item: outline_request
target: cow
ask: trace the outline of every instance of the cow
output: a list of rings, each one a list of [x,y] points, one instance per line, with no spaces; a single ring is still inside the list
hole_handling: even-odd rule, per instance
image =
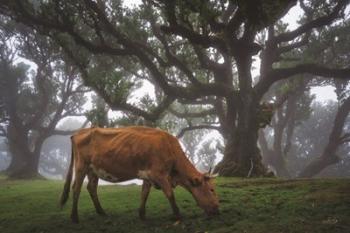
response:
[[[74,134],[71,138],[72,146],[72,151],[71,160],[65,182],[60,202],[61,209],[67,201],[69,194],[73,173],[73,166],[75,171],[74,181],[72,186],[73,194],[73,202],[71,214],[71,219],[74,223],[78,223],[78,201],[82,184],[86,175],[88,179],[87,189],[94,205],[97,214],[106,215],[100,204],[97,194],[98,179],[102,179],[111,182],[120,182],[138,178],[143,180],[141,195],[141,202],[139,210],[139,217],[145,220],[145,206],[151,187],[161,189],[170,203],[173,212],[177,220],[181,218],[178,207],[175,201],[173,190],[177,185],[181,186],[191,193],[198,205],[209,215],[219,214],[219,204],[217,195],[210,175],[200,173],[187,158],[181,147],[177,138],[162,130],[153,128],[137,126],[117,128],[97,128],[82,129]]]

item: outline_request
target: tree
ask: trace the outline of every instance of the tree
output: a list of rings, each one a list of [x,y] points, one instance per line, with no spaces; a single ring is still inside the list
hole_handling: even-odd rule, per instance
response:
[[[3,105],[1,109],[2,114],[1,123],[1,136],[6,137],[9,152],[11,156],[11,161],[9,166],[6,171],[10,177],[23,178],[35,177],[38,173],[39,160],[42,146],[46,138],[56,134],[65,133],[69,133],[56,130],[57,123],[62,119],[68,116],[72,116],[81,115],[81,107],[85,100],[83,95],[87,91],[79,84],[79,80],[78,74],[73,67],[63,61],[63,57],[57,52],[46,37],[39,36],[32,31],[24,30],[16,38],[9,36],[11,34],[5,26],[1,32],[0,73],[1,90],[0,101]],[[15,63],[16,56],[21,56],[33,62],[36,66],[35,71],[31,71],[30,67],[22,63]],[[13,42],[10,47],[8,44]]]
[[[79,68],[86,84],[94,88],[111,108],[126,111],[142,117],[147,121],[155,122],[174,100],[184,104],[202,103],[207,105],[209,112],[215,111],[220,123],[220,130],[226,142],[224,158],[217,168],[221,175],[232,176],[263,175],[266,171],[261,162],[260,152],[257,146],[258,132],[260,126],[259,117],[262,111],[261,102],[264,95],[275,82],[305,73],[326,77],[349,78],[350,68],[329,68],[323,63],[297,62],[289,67],[279,68],[275,64],[284,59],[299,59],[283,56],[287,53],[308,44],[309,38],[316,28],[321,28],[332,24],[343,17],[345,8],[350,0],[329,2],[325,1],[300,1],[300,5],[305,12],[305,16],[301,25],[294,30],[278,33],[274,25],[297,1],[239,1],[145,1],[137,8],[125,9],[119,0],[102,1],[49,1],[41,2],[4,0],[0,6],[0,13],[11,17],[49,36],[63,47]],[[147,79],[162,91],[158,102],[152,109],[143,109],[128,103],[125,93],[126,87],[137,79]],[[258,80],[253,80],[251,72],[253,57],[259,53],[261,58],[260,75]],[[96,75],[93,71],[101,59],[111,66],[110,72]],[[258,33],[267,30],[267,37],[263,38],[260,45],[255,42]]]
[[[42,147],[40,160],[39,167],[39,173],[49,177],[57,177],[61,178],[65,177],[66,173],[66,169],[70,162],[71,150],[70,143],[70,135],[52,135],[45,140]],[[84,127],[87,122],[84,123],[74,118],[64,118],[59,124],[56,128],[62,132],[72,132],[80,128]]]
[[[274,170],[277,176],[289,178],[290,174],[288,170],[288,157],[292,144],[293,136],[295,128],[304,120],[308,118],[311,112],[310,105],[313,98],[310,94],[310,87],[308,86],[309,80],[304,78],[296,80],[286,80],[285,82],[279,83],[270,92],[274,93],[269,98],[271,102],[274,99],[273,107],[277,109],[273,118],[271,126],[259,131],[259,145],[261,149],[264,163],[265,163]]]
[[[200,153],[201,150],[206,151],[201,148],[205,145],[202,142],[211,130],[219,130],[220,128],[217,123],[214,111],[211,109],[207,110],[205,106],[201,105],[182,105],[175,102],[168,110],[168,112],[160,121],[158,125],[162,128],[174,134],[181,142],[184,147],[187,156],[191,162],[197,165],[201,162],[204,153]],[[215,159],[215,152],[211,157]],[[210,157],[208,154],[207,157]]]
[[[91,126],[96,127],[107,127],[111,125],[113,123],[109,122],[108,115],[109,108],[108,107],[102,98],[99,97],[95,95],[92,96],[92,101],[93,105],[92,109],[86,113],[86,116],[87,120],[91,122]]]
[[[346,88],[348,83],[346,81],[341,87],[336,89],[344,89],[338,92],[339,106],[333,122],[333,126],[329,136],[328,142],[325,147],[321,155],[313,160],[300,172],[299,177],[312,177],[316,175],[322,171],[322,170],[330,165],[337,163],[340,159],[336,153],[340,146],[346,143],[350,142],[350,132],[343,132],[344,127],[345,123],[350,111],[350,95],[346,94],[349,91]]]

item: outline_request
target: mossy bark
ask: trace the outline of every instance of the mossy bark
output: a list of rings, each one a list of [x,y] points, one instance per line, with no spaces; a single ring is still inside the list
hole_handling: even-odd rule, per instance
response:
[[[37,139],[35,146],[33,151],[30,150],[30,145],[28,140],[27,133],[23,130],[21,128],[10,125],[9,130],[8,141],[9,147],[9,151],[11,155],[11,161],[9,166],[6,170],[6,174],[11,178],[24,179],[29,179],[34,177],[38,177],[39,173],[38,172],[40,153],[43,140]]]
[[[258,110],[257,103],[248,98],[247,98],[242,101],[238,112],[237,125],[230,135],[228,137],[223,159],[216,167],[216,171],[222,176],[254,177],[266,176],[267,170],[262,162],[260,151],[257,145],[259,125],[257,110]]]

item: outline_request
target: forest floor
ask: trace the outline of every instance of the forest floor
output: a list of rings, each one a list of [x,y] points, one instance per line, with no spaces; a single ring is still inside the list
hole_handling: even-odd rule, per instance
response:
[[[208,219],[196,205],[190,194],[181,188],[176,189],[176,199],[184,219],[179,223],[175,223],[168,203],[161,191],[152,189],[147,206],[147,220],[143,221],[139,220],[137,212],[140,196],[140,186],[133,185],[125,186],[108,185],[99,187],[99,195],[102,205],[108,213],[108,217],[101,217],[95,214],[92,203],[85,188],[82,191],[79,206],[80,224],[71,224],[69,216],[71,200],[63,210],[58,209],[58,200],[64,184],[60,181],[36,180],[28,181],[8,180],[0,176],[0,233],[7,233],[45,233],[94,232],[115,233],[152,232],[227,233],[231,232],[250,233],[285,233],[296,232],[300,233],[313,232],[322,233],[335,232],[350,233],[350,179],[285,180],[275,179],[254,179],[218,178],[216,182],[220,201],[221,215]]]

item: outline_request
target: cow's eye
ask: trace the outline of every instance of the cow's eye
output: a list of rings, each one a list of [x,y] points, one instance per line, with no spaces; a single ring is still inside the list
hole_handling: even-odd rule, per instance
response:
[[[214,189],[210,189],[210,190],[213,194],[215,192]]]

